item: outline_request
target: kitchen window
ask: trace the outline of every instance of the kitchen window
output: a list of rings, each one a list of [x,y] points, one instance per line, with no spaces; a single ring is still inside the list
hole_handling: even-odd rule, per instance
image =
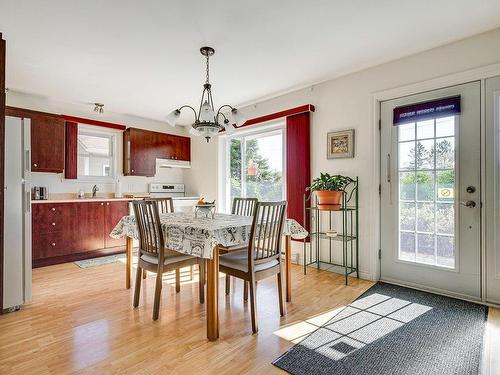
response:
[[[109,132],[91,130],[84,126],[79,126],[78,135],[78,163],[77,167],[78,175],[78,179],[113,179],[115,176],[115,153],[116,134]]]
[[[223,204],[225,212],[230,212],[232,202],[235,197],[241,197],[256,198],[260,201],[277,201],[285,199],[285,169],[284,128],[283,124],[260,128],[258,132],[238,132],[232,136],[221,137],[224,155],[220,166],[221,188],[219,199]]]

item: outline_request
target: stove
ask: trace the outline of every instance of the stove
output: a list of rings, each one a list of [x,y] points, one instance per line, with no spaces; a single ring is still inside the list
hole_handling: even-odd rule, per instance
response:
[[[177,183],[149,183],[149,193],[151,198],[172,197],[174,200],[174,210],[181,212],[194,212],[194,207],[200,197],[185,197],[185,185]]]
[[[185,188],[184,184],[174,183],[149,183],[149,192],[151,197],[185,197]]]

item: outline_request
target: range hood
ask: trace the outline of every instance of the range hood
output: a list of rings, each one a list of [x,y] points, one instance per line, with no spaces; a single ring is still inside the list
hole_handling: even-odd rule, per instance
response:
[[[162,159],[158,158],[157,157],[156,162],[157,167],[162,168],[191,168],[191,164],[189,161],[170,159]]]

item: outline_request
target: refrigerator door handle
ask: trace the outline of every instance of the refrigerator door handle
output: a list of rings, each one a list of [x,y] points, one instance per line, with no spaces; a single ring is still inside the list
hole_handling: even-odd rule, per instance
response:
[[[29,191],[25,192],[26,199],[25,200],[26,209],[26,213],[30,213],[31,211],[31,193],[32,192]]]
[[[30,150],[28,149],[26,150],[25,151],[25,170],[29,172],[31,171],[31,167]]]

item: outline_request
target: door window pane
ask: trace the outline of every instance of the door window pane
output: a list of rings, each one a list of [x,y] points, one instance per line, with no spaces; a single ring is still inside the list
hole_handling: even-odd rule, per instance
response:
[[[434,201],[434,191],[435,187],[434,180],[434,172],[430,171],[419,171],[416,173],[417,201]]]
[[[455,187],[455,117],[446,117],[439,119],[422,121],[412,124],[404,124],[404,129],[398,131],[399,169],[398,173],[399,181],[399,259],[419,263],[445,267],[455,267]],[[416,140],[411,134],[412,130],[416,131]]]
[[[421,121],[417,122],[417,138],[420,139],[434,138],[434,120],[424,120],[426,121]]]
[[[232,202],[235,197],[242,197],[241,186],[241,139],[231,139],[229,142],[229,155],[230,161],[229,165],[230,190],[230,201]]]
[[[414,123],[410,123],[408,124],[403,124],[398,126],[398,138],[400,142],[403,141],[407,141],[414,140],[415,138],[415,125]]]
[[[230,207],[233,198],[238,197],[254,197],[263,201],[276,201],[284,199],[283,182],[284,161],[283,160],[283,134],[281,130],[278,131],[266,132],[259,134],[230,138],[227,142],[228,154],[228,173],[230,196],[226,204]]]
[[[277,201],[282,199],[282,177],[283,169],[282,134],[278,133],[270,136],[261,136],[254,138],[246,139],[246,160],[245,164],[246,174],[246,189],[245,196],[255,198],[264,201]]]
[[[410,200],[415,201],[415,172],[400,172],[400,200]]]
[[[400,232],[399,259],[404,260],[411,261],[415,261],[415,236],[414,232]]]
[[[401,203],[400,206],[400,229],[404,230],[408,230],[415,231],[415,203]]]

